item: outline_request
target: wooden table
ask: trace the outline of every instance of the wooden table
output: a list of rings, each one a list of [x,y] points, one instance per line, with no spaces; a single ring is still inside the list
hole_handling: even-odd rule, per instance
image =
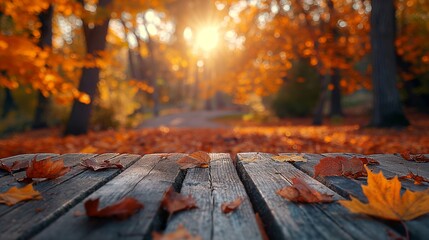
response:
[[[184,154],[169,154],[167,158],[163,155],[152,154],[143,156],[131,154],[106,153],[101,155],[89,154],[26,154],[2,159],[6,164],[15,161],[29,161],[35,157],[41,159],[50,156],[54,159],[63,159],[66,165],[71,167],[71,171],[58,179],[38,183],[34,188],[42,193],[43,199],[25,202],[12,206],[0,205],[0,239],[135,239],[150,238],[153,231],[166,232],[174,231],[180,223],[193,233],[199,235],[204,239],[263,239],[255,218],[255,212],[259,212],[269,239],[388,239],[388,232],[403,232],[402,226],[398,223],[373,219],[365,216],[352,214],[336,202],[328,204],[296,204],[279,197],[275,192],[279,189],[289,185],[292,177],[299,177],[322,192],[334,195],[335,199],[349,198],[349,194],[365,201],[360,185],[367,181],[350,179],[343,177],[321,177],[314,180],[314,167],[320,159],[326,156],[339,155],[351,156],[351,154],[303,154],[309,161],[291,164],[276,162],[270,159],[272,155],[263,153],[239,153],[235,166],[229,154],[211,153],[211,163],[209,168],[198,168],[181,171],[175,162]],[[102,206],[110,204],[126,196],[133,196],[144,204],[144,209],[126,220],[102,219],[95,219],[75,214],[84,212],[83,204],[86,200],[100,197]],[[406,175],[409,170],[429,179],[429,163],[418,163],[406,161],[397,155],[370,155],[381,163],[371,167],[374,171],[382,170],[385,176]],[[170,217],[159,207],[163,193],[171,186],[184,194],[191,194],[197,201],[198,209],[175,213]],[[113,169],[95,172],[83,168],[79,163],[82,158],[94,158],[99,161],[119,159],[125,167],[123,170]],[[429,239],[429,216],[427,215],[406,223],[411,233],[411,239]],[[5,172],[0,171],[0,192],[4,192],[12,186],[19,186],[14,177]],[[235,212],[227,214],[221,212],[221,204],[235,199],[240,196],[245,200]],[[414,190],[428,189],[428,185],[414,185],[412,181],[406,180],[402,182],[403,188]],[[243,161],[250,158],[258,158],[255,162]],[[24,172],[17,172],[16,177],[24,176]]]

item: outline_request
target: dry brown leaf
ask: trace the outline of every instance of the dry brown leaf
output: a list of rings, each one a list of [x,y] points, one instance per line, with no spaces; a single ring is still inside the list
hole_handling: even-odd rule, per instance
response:
[[[384,219],[400,221],[408,221],[429,213],[429,189],[419,192],[414,192],[406,190],[401,197],[401,183],[397,177],[390,180],[386,179],[381,171],[376,174],[373,173],[365,166],[368,176],[368,185],[363,185],[362,189],[369,203],[364,203],[353,197],[349,200],[342,200],[338,202],[354,213],[358,213],[365,214]]]
[[[173,188],[174,187],[170,187],[164,194],[161,204],[165,210],[172,214],[179,211],[192,209],[197,207],[196,203],[194,199],[191,195],[185,196],[181,194],[176,192]]]
[[[283,188],[275,192],[282,197],[292,202],[308,203],[333,202],[333,195],[323,194],[312,188],[304,181],[298,178],[292,178],[292,185]]]
[[[85,202],[85,208],[87,216],[91,217],[106,218],[112,218],[112,217],[120,219],[125,219],[136,213],[143,208],[143,204],[134,198],[130,197],[127,197],[113,204],[102,209],[98,210],[99,204],[99,198],[95,199],[90,199]]]
[[[64,166],[64,161],[62,160],[53,161],[49,158],[43,160],[37,161],[35,157],[30,163],[29,166],[26,171],[26,179],[36,179],[34,178],[43,179],[54,179],[64,175],[71,170],[70,169],[70,168]]]
[[[364,157],[354,157],[351,159],[357,158],[355,159],[359,159],[364,165],[379,165],[380,163],[376,160],[372,158]]]
[[[202,151],[198,151],[190,154],[179,159],[177,162],[179,164],[181,169],[186,169],[198,167],[203,168],[207,168],[209,165],[210,161],[210,157],[208,153]]]
[[[399,176],[398,179],[402,180],[403,179],[407,179],[414,180],[414,184],[416,185],[420,185],[424,183],[422,182],[425,182],[429,183],[429,180],[423,177],[413,173],[410,171],[407,175],[403,176]]]
[[[12,187],[7,191],[3,193],[0,193],[0,203],[10,206],[14,205],[19,202],[29,200],[38,200],[42,199],[41,193],[37,191],[33,188],[32,184],[28,184],[28,185],[22,188]]]
[[[281,156],[272,156],[271,159],[275,161],[282,162],[307,162],[307,159],[305,158],[301,155],[283,155]]]
[[[203,239],[199,236],[194,236],[181,224],[179,224],[178,228],[173,232],[162,234],[157,232],[153,232],[152,235],[152,239],[155,240],[201,240]]]
[[[28,162],[24,161],[15,161],[10,165],[4,164],[0,159],[0,169],[2,169],[10,173],[12,173],[12,172],[27,168],[28,166]]]
[[[410,151],[406,151],[402,153],[399,154],[406,160],[409,161],[413,161],[421,163],[429,162],[429,158],[422,154],[411,154],[411,152]]]
[[[221,205],[221,208],[222,212],[226,214],[236,210],[242,203],[243,199],[240,197],[239,197],[234,200],[235,201],[230,202],[226,202]]]
[[[91,158],[87,159],[83,159],[80,164],[85,167],[94,170],[92,171],[96,171],[104,169],[115,168],[122,169],[123,167],[119,160],[118,160],[114,162],[107,160],[102,161],[104,162],[99,162],[95,159],[94,158]]]
[[[352,178],[356,178],[366,176],[366,174],[362,160],[358,158],[354,158],[348,159],[344,157],[340,156],[334,157],[328,157],[322,158],[318,164],[314,168],[315,173],[315,177],[320,176],[344,176]]]

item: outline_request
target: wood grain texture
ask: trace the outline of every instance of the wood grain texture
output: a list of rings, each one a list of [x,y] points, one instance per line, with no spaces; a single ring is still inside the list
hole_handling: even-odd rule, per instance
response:
[[[43,199],[36,201],[30,201],[18,204],[7,209],[1,208],[0,219],[0,239],[5,239],[28,238],[45,227],[63,214],[69,209],[75,205],[88,195],[100,187],[119,173],[119,169],[111,169],[100,172],[94,172],[77,165],[83,156],[76,155],[69,158],[64,154],[65,162],[71,163],[74,162],[75,166],[65,175],[57,179],[42,182],[36,185],[34,188],[42,193]],[[103,154],[95,157],[95,159],[100,160],[110,159],[114,157],[119,158],[125,167],[129,166],[133,162],[141,156],[137,155]]]
[[[354,179],[333,176],[331,177],[319,177],[315,178],[345,198],[349,198],[350,195],[355,197],[362,201],[367,201],[365,196],[362,191],[361,185],[366,185],[367,183],[366,178]],[[305,154],[304,157],[309,161],[306,163],[293,163],[293,165],[314,177],[314,166],[318,163],[321,158],[329,156],[337,156],[341,155],[346,157],[359,156],[365,156],[363,155],[354,154],[348,153],[350,154]],[[429,216],[424,216],[406,223],[410,230],[412,239],[421,239],[429,234]],[[388,170],[395,170],[391,167],[385,168],[388,163],[381,164],[381,161],[386,161],[386,158],[390,158],[390,156],[384,157],[384,155],[371,155],[367,157],[372,157],[378,161],[380,161],[380,165],[372,165],[368,167],[373,171],[377,172],[381,170],[386,177],[394,177],[396,174]],[[418,186],[413,184],[411,181],[406,180],[402,182],[402,192],[407,188],[416,191],[427,189],[427,185]],[[402,232],[402,226],[389,222],[384,223]],[[284,156],[288,154],[280,154]],[[406,169],[406,165],[402,167]]]
[[[244,239],[262,239],[256,222],[255,217],[250,201],[238,176],[229,154],[210,154],[211,160],[209,168],[199,168],[189,169],[182,186],[181,193],[185,195],[191,194],[197,202],[198,208],[173,214],[167,225],[166,232],[171,232],[175,230],[179,224],[183,224],[192,234],[201,236],[204,239]],[[221,213],[221,205],[226,202],[231,202],[239,197],[243,199],[241,206],[233,212],[228,214]]]
[[[166,159],[162,159],[160,155],[152,154],[154,155],[146,155],[116,177],[82,201],[37,235],[34,239],[58,239],[59,235],[62,239],[141,239],[150,236],[152,230],[159,228],[162,221],[162,211],[160,211],[160,202],[164,193],[171,185],[175,185],[177,189],[180,185],[184,174],[175,162],[182,155],[178,154],[170,156]],[[89,199],[100,198],[100,208],[111,204],[125,197],[133,197],[144,204],[144,208],[128,219],[121,221],[110,219],[99,219],[89,218],[85,216],[76,217],[75,212],[84,213],[84,202]]]
[[[386,239],[387,235],[386,231],[382,231],[386,226],[367,217],[357,217],[349,212],[337,203],[323,204],[299,204],[290,202],[282,198],[276,194],[277,190],[290,185],[292,178],[296,177],[300,178],[314,188],[323,193],[333,195],[335,199],[342,199],[342,197],[330,189],[298,169],[289,163],[282,163],[276,162],[270,159],[271,155],[259,153],[248,153],[244,154],[240,153],[238,156],[237,170],[245,186],[254,206],[261,216],[267,228],[267,232],[272,239],[330,239],[334,238],[343,239]],[[258,160],[254,162],[246,162],[242,159],[249,159],[256,155]]]
[[[12,163],[16,161],[23,162],[29,162],[35,158],[38,160],[45,159],[45,158],[58,156],[60,154],[46,153],[39,153],[37,154],[23,154],[0,159],[0,161],[7,165],[14,164]],[[9,175],[9,173],[3,170],[0,170],[0,177],[4,176]]]

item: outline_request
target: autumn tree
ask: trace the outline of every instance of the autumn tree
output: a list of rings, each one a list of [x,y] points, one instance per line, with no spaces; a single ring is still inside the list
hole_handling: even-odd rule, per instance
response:
[[[397,69],[395,51],[395,9],[393,0],[386,1],[382,0],[371,0],[372,9],[371,14],[371,28],[372,66],[372,80],[374,92],[373,111],[373,115],[371,125],[377,127],[396,127],[407,126],[409,123],[405,116],[403,111],[397,86]]]

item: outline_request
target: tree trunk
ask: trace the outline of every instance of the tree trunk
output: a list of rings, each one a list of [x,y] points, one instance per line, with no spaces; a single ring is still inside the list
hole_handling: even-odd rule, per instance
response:
[[[38,44],[38,46],[42,48],[47,47],[52,47],[52,25],[53,11],[53,7],[51,4],[44,12],[40,13],[38,17],[41,24],[40,31],[41,35]],[[49,98],[44,96],[41,91],[38,91],[37,101],[38,100],[36,108],[33,122],[32,127],[34,129],[46,128],[48,126],[47,122],[48,118],[48,114],[50,102]]]
[[[329,116],[332,117],[339,117],[343,116],[343,113],[341,101],[342,96],[341,95],[340,76],[339,71],[337,68],[333,68],[333,73],[331,77],[331,83],[333,86],[333,88],[331,92],[330,105],[330,111]]]
[[[3,110],[1,114],[1,118],[6,118],[9,112],[17,108],[17,107],[14,100],[10,89],[6,88],[5,89],[5,97],[3,103]]]
[[[313,117],[313,121],[312,124],[318,126],[323,124],[324,111],[324,107],[328,96],[328,87],[330,80],[330,75],[320,75],[321,81],[322,82],[321,87],[321,93],[318,100],[314,113]]]
[[[372,49],[372,78],[374,93],[373,107],[374,107],[371,125],[375,127],[400,127],[410,125],[404,114],[402,107],[398,90],[396,85],[397,81],[397,73],[395,57],[395,47],[394,43],[395,37],[395,10],[393,0],[371,0],[372,7],[371,18],[371,31],[370,33]]]
[[[71,114],[65,132],[66,136],[67,134],[78,135],[87,133],[91,114],[93,101],[96,95],[99,78],[100,69],[96,67],[91,68],[83,68],[82,74],[79,83],[78,90],[87,94],[91,97],[91,102],[87,104],[82,103],[77,100],[74,101]],[[87,22],[83,24],[86,43],[86,52],[92,55],[96,55],[98,51],[102,51],[105,50],[107,32],[110,18],[105,20],[102,24],[96,25],[92,28],[88,27]],[[106,7],[112,0],[99,0],[98,7]]]

